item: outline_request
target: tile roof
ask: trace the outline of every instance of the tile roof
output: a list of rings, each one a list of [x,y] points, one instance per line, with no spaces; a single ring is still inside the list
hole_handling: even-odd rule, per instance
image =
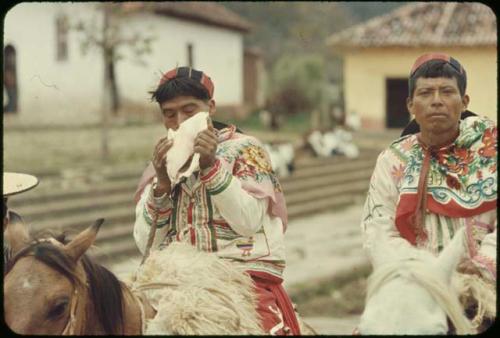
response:
[[[493,11],[487,6],[481,3],[433,2],[419,2],[409,4],[399,8],[385,15],[379,16],[330,36],[326,41],[326,45],[338,47],[379,47],[402,46],[414,47],[423,46],[496,46],[497,42],[496,17]]]
[[[242,32],[247,32],[251,30],[252,24],[244,18],[220,4],[214,2],[178,1],[180,2],[166,1],[164,2],[128,2],[122,3],[122,8],[127,11],[150,11],[160,15],[170,16],[206,24],[225,28]]]

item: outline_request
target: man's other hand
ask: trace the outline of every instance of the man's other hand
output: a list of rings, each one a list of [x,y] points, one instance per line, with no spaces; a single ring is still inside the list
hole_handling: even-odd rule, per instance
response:
[[[194,152],[200,154],[200,158],[199,161],[201,169],[205,169],[211,167],[215,163],[216,157],[216,152],[218,143],[218,139],[214,128],[210,118],[207,119],[208,128],[200,132],[199,132],[195,139],[194,146]]]

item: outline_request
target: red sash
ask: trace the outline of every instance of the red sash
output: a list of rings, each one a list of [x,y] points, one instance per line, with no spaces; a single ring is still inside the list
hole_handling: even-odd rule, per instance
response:
[[[252,271],[247,271],[253,279],[258,297],[258,301],[257,310],[262,320],[262,325],[265,331],[274,335],[300,335],[300,328],[291,301],[282,285],[282,279],[262,272]]]

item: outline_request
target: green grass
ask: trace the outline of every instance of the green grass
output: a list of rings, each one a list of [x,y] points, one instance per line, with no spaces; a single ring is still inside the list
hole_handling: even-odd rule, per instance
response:
[[[247,119],[241,120],[230,118],[223,122],[236,125],[239,128],[244,131],[249,130],[260,130],[264,129],[264,127],[260,121],[258,114],[259,113],[254,113],[250,115],[249,115]]]
[[[310,129],[310,114],[304,113],[299,113],[301,114],[291,115],[286,117],[284,122],[282,126],[278,132],[287,133],[295,133],[301,135],[306,132]],[[229,119],[226,122],[234,124],[244,131],[251,130],[264,130],[265,128],[260,121],[258,112],[251,113],[245,120]]]
[[[65,129],[4,131],[4,169],[8,171],[18,171],[36,174],[51,172],[58,172],[62,169],[73,168],[91,168],[103,165],[121,165],[133,163],[143,163],[151,158],[154,146],[159,138],[163,136],[165,132],[161,124],[150,125],[118,127],[111,128],[109,135],[110,156],[105,160],[101,160],[101,133],[98,127],[88,128],[77,128]]]
[[[284,124],[282,128],[282,131],[287,132],[293,132],[302,134],[306,132],[310,129],[310,114],[305,113],[301,113],[299,114],[293,115],[288,117]]]

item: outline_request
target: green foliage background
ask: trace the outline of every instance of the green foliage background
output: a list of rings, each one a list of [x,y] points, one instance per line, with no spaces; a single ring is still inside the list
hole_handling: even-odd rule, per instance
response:
[[[304,130],[319,123],[329,124],[329,110],[335,105],[342,106],[341,98],[334,98],[331,94],[332,87],[341,88],[342,78],[342,62],[339,56],[335,56],[327,50],[325,42],[330,35],[378,15],[383,15],[407,3],[408,2],[328,2],[308,1],[286,2],[282,1],[266,2],[222,2],[221,4],[242,16],[253,24],[253,28],[244,38],[245,45],[260,48],[268,75],[265,108],[274,115],[286,116],[285,125],[291,116],[300,115],[302,120],[307,120],[308,114],[312,121],[302,124]]]

